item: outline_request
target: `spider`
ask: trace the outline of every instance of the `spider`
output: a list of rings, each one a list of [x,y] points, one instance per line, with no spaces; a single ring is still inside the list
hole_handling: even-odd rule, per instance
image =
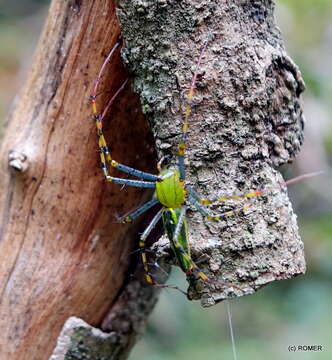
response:
[[[177,168],[161,168],[162,160],[157,164],[158,173],[157,175],[138,170],[119,163],[113,159],[103,133],[103,121],[105,116],[115,99],[125,86],[127,79],[113,96],[102,113],[98,113],[96,101],[99,85],[106,66],[110,61],[116,49],[120,46],[120,42],[116,43],[104,62],[100,70],[91,95],[92,111],[97,128],[101,166],[105,179],[109,182],[120,185],[124,185],[142,188],[151,188],[155,190],[153,198],[122,218],[122,223],[130,223],[136,218],[157,204],[161,204],[162,206],[140,237],[139,248],[144,269],[146,283],[156,286],[174,288],[188,295],[176,286],[160,284],[154,279],[149,268],[151,264],[147,261],[146,239],[157,224],[161,219],[175,257],[179,266],[186,275],[192,279],[221,284],[237,288],[237,286],[211,280],[195,263],[191,258],[188,234],[188,226],[186,218],[186,212],[188,204],[194,206],[201,215],[210,221],[219,221],[249,207],[249,203],[243,207],[215,215],[211,214],[205,206],[217,202],[245,198],[252,198],[263,194],[267,190],[254,191],[243,195],[227,197],[220,197],[212,200],[200,198],[197,192],[186,183],[185,156],[188,137],[189,119],[192,111],[193,103],[193,98],[199,70],[208,44],[208,38],[203,44],[187,96],[187,99],[183,115],[182,132],[181,139],[178,144],[177,153]],[[141,180],[125,179],[111,176],[109,170],[110,166]],[[291,182],[296,181],[292,178]]]

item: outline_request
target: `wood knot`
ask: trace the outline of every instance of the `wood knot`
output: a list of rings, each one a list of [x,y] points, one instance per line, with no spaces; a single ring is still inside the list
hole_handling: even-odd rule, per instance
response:
[[[14,150],[10,150],[8,156],[8,166],[19,172],[25,172],[28,168],[29,164],[27,155],[24,154],[24,153]]]

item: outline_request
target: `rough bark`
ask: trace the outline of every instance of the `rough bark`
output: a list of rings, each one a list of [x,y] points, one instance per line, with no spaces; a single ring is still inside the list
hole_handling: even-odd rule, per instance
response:
[[[101,329],[106,318],[112,318],[112,327],[106,322],[103,328],[117,333],[117,341],[112,337],[112,346],[128,350],[128,344],[133,342],[133,334],[140,330],[155,302],[155,291],[135,279],[129,281],[138,257],[128,255],[137,245],[137,235],[146,225],[147,218],[143,218],[131,226],[116,223],[116,214],[120,215],[151,197],[151,193],[135,189],[122,189],[105,184],[100,167],[95,125],[91,118],[89,96],[102,63],[119,37],[119,29],[113,1],[68,1],[54,0],[40,41],[32,70],[6,126],[6,135],[1,146],[0,240],[0,326],[1,330],[0,359],[44,360],[50,357],[63,324],[72,314]],[[141,114],[138,98],[128,86],[112,109],[112,121],[106,121],[107,136],[114,150],[114,156],[123,163],[150,171],[155,169],[154,143],[147,122]],[[101,88],[105,92],[97,99],[102,109],[111,95],[127,77],[118,52],[109,68]],[[127,315],[130,308],[133,314]]]
[[[156,300],[156,290],[129,276],[136,268],[136,259],[129,265],[129,253],[135,246],[137,235],[145,226],[152,214],[128,226],[113,223],[115,214],[122,214],[149,197],[152,193],[106,184],[100,180],[94,125],[89,119],[88,97],[92,84],[105,57],[118,38],[119,29],[115,19],[115,3],[111,1],[66,1],[54,0],[29,80],[10,119],[1,152],[1,193],[0,269],[2,292],[0,308],[1,357],[13,359],[49,359],[62,325],[69,316],[79,317],[103,332],[72,318],[68,320],[51,359],[125,359]],[[182,106],[201,47],[207,37],[211,37],[201,69],[195,97],[196,106],[191,121],[187,161],[188,181],[204,196],[226,195],[270,187],[272,191],[255,200],[250,210],[218,225],[207,222],[192,210],[189,214],[193,257],[211,278],[226,281],[242,289],[191,282],[189,294],[209,307],[224,298],[251,293],[272,280],[289,278],[303,272],[305,268],[302,246],[297,230],[296,219],[284,189],[275,186],[282,179],[274,167],[289,161],[297,152],[302,141],[303,120],[298,98],[303,89],[303,82],[297,68],[285,53],[279,32],[274,23],[272,1],[121,0],[118,11],[125,43],[122,56],[135,77],[134,88],[140,95],[144,111],[150,123],[159,156],[174,154],[180,133]],[[107,135],[116,160],[139,169],[154,172],[156,157],[148,126],[139,110],[138,99],[128,87],[112,110],[112,120]],[[117,55],[102,85],[101,89],[114,91],[127,76]],[[163,239],[154,246],[162,261],[172,262],[167,241]],[[104,93],[98,100],[102,109],[111,94]],[[215,213],[223,210],[219,207],[214,207]],[[240,206],[232,202],[229,207]]]
[[[196,211],[189,212],[193,259],[206,259],[199,265],[214,279],[220,279],[241,288],[217,287],[213,284],[191,284],[189,291],[191,298],[201,299],[203,306],[209,306],[226,298],[251,293],[271,281],[290,278],[305,271],[302,243],[299,236],[296,220],[285,189],[277,185],[283,181],[275,167],[290,161],[299,150],[303,137],[303,119],[299,97],[305,86],[297,67],[286,54],[280,34],[273,17],[274,4],[272,0],[205,0],[160,1],[150,0],[121,0],[118,14],[125,43],[123,54],[126,63],[135,75],[134,88],[140,94],[143,108],[150,122],[159,156],[174,155],[180,134],[183,106],[200,51],[206,39],[210,38],[199,73],[196,95],[194,101],[197,105],[191,119],[187,162],[188,182],[204,197],[224,196],[248,192],[252,189],[272,189],[262,197],[255,199],[250,211],[216,225],[204,220]],[[216,213],[228,210],[229,206],[211,208]],[[164,241],[157,244],[156,249],[168,248]],[[231,208],[241,206],[233,202]]]

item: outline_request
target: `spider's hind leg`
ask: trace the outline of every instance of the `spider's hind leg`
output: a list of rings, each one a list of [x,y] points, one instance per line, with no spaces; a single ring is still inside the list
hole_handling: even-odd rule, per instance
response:
[[[179,291],[183,294],[187,296],[187,293],[182,290],[176,286],[172,285],[162,284],[158,283],[154,278],[154,275],[150,271],[150,267],[154,266],[160,268],[159,263],[152,263],[148,262],[145,247],[145,243],[148,236],[161,218],[164,210],[163,207],[154,217],[148,226],[144,231],[140,238],[139,244],[139,248],[141,253],[141,257],[145,274],[145,279],[148,284],[161,288],[169,288],[174,289]]]
[[[178,215],[172,209],[176,225],[173,234],[171,242],[175,254],[178,262],[181,268],[186,274],[188,278],[190,284],[192,284],[199,279],[206,283],[213,284],[229,288],[235,288],[242,291],[239,287],[235,285],[230,283],[217,280],[213,280],[209,278],[191,258],[189,245],[187,233],[187,225],[185,215],[186,208],[184,206]],[[214,220],[219,220],[223,217],[234,215],[237,210],[214,216],[210,215],[204,208],[198,204],[196,200],[189,193],[189,200],[199,211],[202,210],[204,216],[211,218]],[[190,298],[189,294],[187,298]]]
[[[223,202],[229,200],[247,199],[250,198],[261,195],[263,192],[259,191],[251,192],[243,195],[228,197],[220,197],[212,200],[202,199],[196,191],[189,187],[186,188],[189,194],[188,199],[191,204],[199,211],[201,215],[209,220],[218,221],[224,220],[228,217],[233,216],[239,212],[247,209],[251,207],[251,204],[245,204],[241,207],[215,215],[211,214],[209,210],[208,210],[202,205],[208,205],[219,202]]]

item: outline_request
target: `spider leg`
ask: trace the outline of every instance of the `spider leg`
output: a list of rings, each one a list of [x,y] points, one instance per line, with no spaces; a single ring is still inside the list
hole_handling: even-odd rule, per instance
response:
[[[223,196],[210,199],[200,198],[197,192],[188,186],[186,187],[188,191],[194,198],[198,202],[203,205],[209,205],[215,203],[227,201],[231,200],[235,200],[248,199],[262,195],[281,188],[281,187],[290,185],[315,176],[322,174],[322,171],[307,173],[290,179],[286,181],[281,182],[274,186],[263,189],[258,190],[249,192],[244,194],[235,195],[227,197],[223,197]]]
[[[178,239],[181,229],[184,224],[186,213],[186,208],[187,207],[183,206],[180,211],[179,218],[178,216],[178,221],[175,228],[172,240],[175,245],[176,243],[176,247],[182,249],[184,249],[182,245],[180,244],[178,244]],[[187,253],[186,250],[185,252]]]
[[[196,204],[195,204],[191,201],[192,204],[196,206],[197,203],[199,205],[208,205],[216,203],[221,202],[232,200],[248,199],[254,197],[259,196],[266,192],[267,191],[255,191],[249,192],[245,194],[240,195],[236,195],[228,197],[218,197],[213,199],[209,199],[201,198],[201,196],[194,189],[189,186],[185,186],[191,198],[196,201]],[[199,210],[197,207],[196,208]],[[199,207],[202,208],[204,207]]]
[[[198,211],[203,217],[208,217],[210,215],[208,211],[195,199],[191,192],[189,192],[189,196],[188,199],[191,204],[195,206],[195,207]]]
[[[187,191],[192,197],[198,201],[199,201],[201,197],[196,190],[194,190],[191,186],[187,185],[185,187]]]
[[[141,255],[143,266],[145,273],[145,278],[147,282],[151,285],[156,286],[162,288],[171,288],[179,291],[185,295],[187,296],[187,293],[182,290],[176,286],[157,283],[153,278],[153,276],[149,271],[149,267],[152,264],[148,262],[147,259],[145,247],[145,242],[148,236],[161,218],[164,210],[162,207],[152,220],[148,226],[144,231],[140,238],[139,245],[141,251]]]
[[[178,161],[180,176],[180,180],[184,181],[185,177],[184,156],[185,154],[187,143],[189,124],[189,119],[192,111],[193,103],[193,98],[194,92],[199,70],[202,62],[203,56],[207,48],[208,40],[206,40],[202,48],[199,59],[198,59],[195,72],[192,78],[191,86],[187,95],[187,101],[184,112],[183,116],[182,133],[182,138],[178,146]]]
[[[224,220],[228,217],[232,216],[239,212],[247,209],[251,207],[251,204],[246,204],[243,206],[236,209],[215,215],[210,214],[210,212],[202,206],[200,202],[193,197],[191,192],[189,192],[189,196],[188,198],[190,203],[195,206],[196,209],[201,213],[203,217],[207,218],[208,220],[219,221]]]
[[[153,199],[146,202],[142,205],[133,211],[126,215],[121,218],[121,222],[125,223],[129,223],[155,205],[160,202],[157,199],[153,198]]]
[[[219,197],[212,199],[206,199],[202,198],[198,199],[198,202],[203,205],[209,205],[214,203],[223,202],[231,200],[233,200],[248,199],[262,195],[262,194],[267,191],[253,191],[245,194],[239,195],[235,195],[227,197]]]
[[[188,248],[186,250],[179,240],[179,234],[180,236],[182,226],[185,224],[185,214],[187,208],[183,207],[178,218],[178,222],[177,222],[173,237],[171,241],[174,248],[174,251],[178,261],[181,266],[182,270],[188,275],[194,275],[194,278],[198,278],[203,281],[209,283],[217,285],[231,288],[235,288],[241,291],[241,288],[235,285],[230,283],[217,280],[213,280],[208,277],[197,265],[192,259],[189,252],[189,244],[187,244]],[[216,216],[208,216],[216,221],[216,217],[221,217],[221,214]],[[195,198],[189,197],[190,198],[195,202]],[[201,207],[205,212],[206,210]],[[235,211],[232,212],[235,213]]]
[[[95,100],[93,100],[93,113],[94,119],[96,123],[98,138],[99,138],[98,143],[99,147],[100,159],[104,173],[106,179],[108,175],[108,168],[107,164],[121,171],[142,179],[150,181],[156,181],[160,180],[158,176],[142,171],[135,169],[119,163],[117,161],[113,160],[111,155],[105,138],[103,132],[103,116],[97,113],[97,110]],[[119,93],[117,92],[114,96],[115,96]]]
[[[178,154],[178,164],[180,176],[180,180],[183,181],[185,180],[185,175],[186,177],[185,171],[184,156],[184,152],[182,155]]]
[[[152,174],[139,170],[132,168],[122,164],[118,163],[114,160],[111,160],[110,165],[121,171],[138,178],[140,178],[144,180],[156,182],[161,180],[161,178],[156,175]]]
[[[121,164],[114,160],[113,160],[106,142],[103,132],[103,121],[109,109],[117,97],[124,88],[128,81],[128,78],[123,82],[121,86],[110,99],[107,105],[102,113],[98,112],[96,100],[99,86],[106,66],[110,61],[115,51],[120,45],[119,41],[114,46],[104,62],[101,68],[95,83],[91,96],[91,101],[93,118],[96,124],[97,129],[100,158],[104,172],[105,177],[107,178],[108,172],[107,164],[121,171],[129,174],[136,177],[149,181],[156,181],[160,180],[158,176],[142,171],[134,169],[125,165]]]
[[[108,182],[112,182],[117,184],[130,186],[134,187],[147,188],[155,188],[155,182],[153,182],[134,180],[126,179],[113,177],[108,174],[108,169],[106,169],[103,167],[104,174],[106,179]]]
[[[242,211],[244,211],[248,209],[253,205],[249,204],[245,204],[244,206],[222,213],[220,213],[216,215],[208,215],[205,217],[209,220],[218,221],[224,220],[228,217],[229,217],[233,216]]]
[[[145,243],[148,236],[159,221],[161,219],[163,211],[163,208],[158,211],[158,212],[154,217],[150,223],[141,235],[139,243],[139,247],[141,250],[141,256],[144,269],[145,273],[145,278],[147,282],[148,283],[152,285],[156,285],[154,280],[149,272],[149,267],[145,250]]]

